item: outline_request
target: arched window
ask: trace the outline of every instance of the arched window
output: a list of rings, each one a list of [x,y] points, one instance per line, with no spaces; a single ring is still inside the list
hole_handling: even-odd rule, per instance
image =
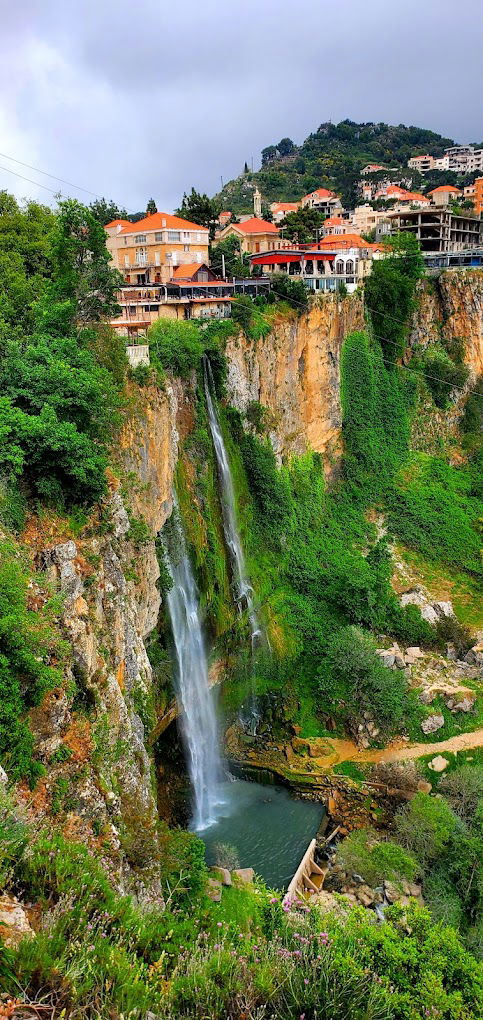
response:
[[[353,275],[354,271],[354,264],[352,260],[348,260],[346,263],[346,275]]]
[[[339,275],[343,275],[344,273],[344,264],[342,260],[337,260],[336,265],[336,274]]]

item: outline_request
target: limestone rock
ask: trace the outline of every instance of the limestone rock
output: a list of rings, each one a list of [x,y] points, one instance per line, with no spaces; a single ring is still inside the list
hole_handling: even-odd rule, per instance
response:
[[[432,786],[430,782],[423,780],[419,780],[417,784],[417,788],[418,792],[422,792],[428,794],[432,791]]]
[[[4,769],[0,765],[0,786],[4,786],[3,787],[7,786],[8,782],[8,778],[7,774]]]
[[[7,894],[0,896],[0,923],[2,934],[2,939],[8,947],[16,947],[24,936],[34,935],[31,927],[26,913],[23,907],[16,898]]]
[[[217,866],[214,866],[209,869],[211,875],[216,881],[221,882],[222,885],[227,886],[232,886],[232,881],[231,874],[229,870],[225,868]]]
[[[423,733],[427,734],[435,732],[443,727],[445,721],[443,715],[435,713],[427,717],[421,724],[421,728]]]
[[[451,710],[453,712],[462,712],[467,713],[473,710],[475,698],[465,697],[460,701],[454,704]]]
[[[214,902],[220,902],[222,897],[222,883],[210,877],[207,879],[206,892],[207,896]]]
[[[373,890],[368,885],[364,884],[357,888],[356,895],[359,902],[365,907],[369,907],[374,903],[375,895]]]
[[[387,899],[389,903],[393,903],[401,899],[402,893],[400,889],[392,882],[385,880],[384,883],[384,892]]]
[[[240,882],[245,883],[252,883],[255,877],[255,873],[253,868],[238,868],[240,869],[235,869],[231,872],[231,876]]]
[[[449,764],[449,761],[441,755],[437,755],[428,763],[428,767],[432,772],[440,773],[444,771]]]

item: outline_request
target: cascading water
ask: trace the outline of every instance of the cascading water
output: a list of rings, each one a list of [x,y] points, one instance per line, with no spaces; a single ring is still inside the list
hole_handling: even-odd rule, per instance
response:
[[[196,830],[204,830],[216,821],[221,803],[220,794],[221,766],[215,708],[212,693],[209,686],[207,660],[200,619],[198,595],[187,550],[176,501],[169,531],[161,539],[173,584],[167,596],[167,600],[176,654],[178,691],[183,711],[182,724],[188,759],[188,766],[194,794],[194,808],[193,825]]]
[[[234,488],[227,454],[213,396],[214,384],[209,360],[204,358],[204,385],[207,404],[209,423],[215,451],[221,490],[221,503],[225,538],[231,559],[234,578],[235,597],[240,610],[247,609],[253,649],[263,636],[254,606],[253,591],[247,575],[242,546],[236,519]]]

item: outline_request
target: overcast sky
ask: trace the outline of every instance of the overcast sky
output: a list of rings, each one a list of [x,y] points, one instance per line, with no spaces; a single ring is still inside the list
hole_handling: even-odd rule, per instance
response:
[[[384,121],[425,126],[462,142],[483,139],[482,104],[483,0],[407,0],[399,6],[379,0],[136,0],[0,0],[0,164],[51,188],[91,201],[85,192],[63,185],[5,158],[10,156],[125,205],[131,212],[143,208],[151,195],[160,209],[171,211],[192,186],[212,194],[243,168],[244,160],[259,166],[260,149],[288,135],[298,144],[324,120]],[[18,195],[53,201],[52,194],[1,169],[0,184]]]

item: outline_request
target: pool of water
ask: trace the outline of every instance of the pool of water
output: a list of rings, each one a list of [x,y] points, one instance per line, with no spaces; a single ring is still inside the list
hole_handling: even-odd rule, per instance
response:
[[[216,823],[198,834],[205,842],[207,864],[216,864],[216,844],[228,844],[236,848],[240,867],[252,867],[271,888],[284,889],[291,879],[310,841],[316,834],[325,811],[321,804],[297,799],[286,788],[236,779],[231,782],[224,783],[221,789],[221,797],[224,803],[223,814]]]

